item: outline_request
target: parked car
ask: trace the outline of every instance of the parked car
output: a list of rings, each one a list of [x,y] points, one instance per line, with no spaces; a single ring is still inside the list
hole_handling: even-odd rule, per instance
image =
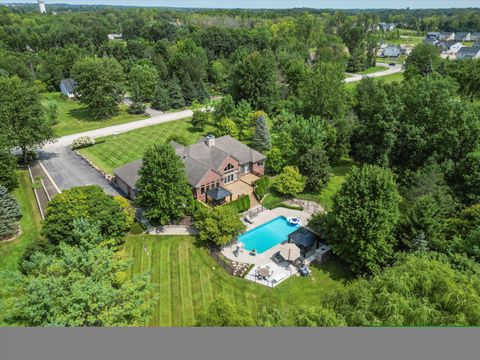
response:
[[[389,66],[394,66],[397,64],[395,63],[391,62],[393,63],[389,63]]]

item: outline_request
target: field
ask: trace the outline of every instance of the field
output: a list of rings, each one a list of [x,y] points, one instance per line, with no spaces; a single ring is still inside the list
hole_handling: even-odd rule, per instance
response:
[[[147,117],[140,115],[134,115],[130,114],[126,111],[127,107],[126,105],[120,105],[118,115],[105,120],[93,120],[90,116],[87,109],[77,101],[69,100],[65,99],[61,93],[54,92],[56,93],[47,93],[43,95],[44,99],[43,104],[53,103],[57,103],[58,115],[58,123],[54,127],[58,136],[63,136],[91,130],[129,122],[142,119]]]
[[[23,216],[20,221],[20,225],[23,233],[15,240],[11,242],[0,244],[0,271],[12,271],[17,269],[19,259],[27,246],[39,238],[40,226],[41,220],[30,180],[29,175],[27,170],[19,171],[19,188],[15,190],[14,194],[20,205]]]
[[[149,272],[152,283],[156,286],[155,291],[159,297],[150,322],[150,326],[191,326],[195,324],[199,316],[206,310],[213,299],[222,296],[233,302],[236,306],[248,310],[252,315],[264,306],[270,308],[277,306],[284,312],[295,310],[300,305],[318,305],[321,297],[333,291],[343,288],[347,279],[345,270],[334,260],[318,268],[312,268],[312,276],[307,278],[293,277],[272,290],[245,280],[230,276],[222,269],[208,253],[206,249],[197,246],[192,236],[160,236],[136,235],[127,238],[125,246],[126,250],[135,261],[128,275]]]
[[[185,139],[189,143],[195,143],[202,135],[206,135],[212,128],[206,128],[203,132],[192,128],[188,119],[185,120],[180,120],[143,128],[114,136],[110,136],[97,139],[97,145],[80,150],[81,153],[107,172],[112,173],[114,169],[127,163],[141,158],[148,147],[154,144],[167,141],[173,136],[179,136]]]

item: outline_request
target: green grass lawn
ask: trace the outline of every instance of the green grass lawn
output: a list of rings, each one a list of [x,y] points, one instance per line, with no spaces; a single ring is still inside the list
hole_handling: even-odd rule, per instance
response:
[[[374,66],[376,67],[372,67],[358,73],[361,74],[370,74],[383,71],[388,69],[388,67],[384,66]]]
[[[192,128],[189,119],[184,119],[147,127],[134,130],[114,136],[109,136],[97,139],[97,145],[80,150],[81,153],[107,172],[112,173],[114,169],[132,161],[142,158],[146,149],[152,145],[157,143],[167,141],[172,135],[184,137],[190,144],[195,142],[202,136],[212,131],[213,127],[207,127],[203,132]]]
[[[38,239],[41,226],[41,220],[28,172],[29,171],[23,170],[19,172],[19,188],[15,190],[14,194],[20,205],[22,214],[20,225],[22,232],[20,236],[16,240],[6,243],[0,243],[0,271],[8,271],[17,269],[19,259],[28,245]]]
[[[307,278],[292,277],[274,289],[270,289],[243,279],[228,275],[208,253],[206,249],[196,246],[194,237],[186,236],[161,236],[137,235],[126,238],[125,250],[135,260],[128,276],[140,273],[149,273],[159,299],[150,321],[151,326],[193,326],[201,314],[206,310],[213,299],[222,296],[230,300],[237,306],[248,310],[252,315],[263,306],[277,306],[285,312],[292,311],[300,305],[318,305],[321,297],[344,287],[349,278],[342,266],[334,260],[318,268],[312,266],[312,276]]]
[[[65,99],[60,92],[42,94],[44,98],[43,102],[44,104],[51,103],[56,103],[58,110],[58,123],[54,127],[58,136],[62,136],[96,129],[129,122],[146,118],[147,116],[128,114],[126,105],[119,106],[119,114],[113,117],[105,120],[94,120],[91,118],[87,109],[77,101],[69,100]]]

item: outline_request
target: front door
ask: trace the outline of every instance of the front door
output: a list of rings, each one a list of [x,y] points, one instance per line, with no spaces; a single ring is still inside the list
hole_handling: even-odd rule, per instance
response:
[[[244,174],[250,172],[250,163],[249,163],[242,165],[242,174]]]

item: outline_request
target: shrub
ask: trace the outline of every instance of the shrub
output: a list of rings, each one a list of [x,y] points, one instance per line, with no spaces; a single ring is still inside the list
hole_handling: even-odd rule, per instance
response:
[[[96,141],[92,138],[88,136],[83,136],[73,140],[71,147],[74,149],[86,148],[84,147],[86,147],[95,145]]]
[[[254,182],[254,189],[255,193],[260,200],[264,198],[268,192],[270,184],[270,180],[268,176],[264,176]]]
[[[235,208],[238,212],[242,212],[247,211],[250,207],[251,204],[249,195],[244,195],[227,204],[227,206],[229,206]]]
[[[199,232],[199,239],[203,242],[212,242],[218,245],[225,245],[231,241],[245,230],[245,226],[241,221],[236,210],[231,206],[218,206],[212,209],[205,207],[195,217],[195,226]]]
[[[187,137],[183,135],[179,134],[173,134],[167,138],[167,143],[170,143],[172,140],[182,145],[187,146],[189,143],[189,141]]]
[[[13,235],[18,231],[18,227],[17,223],[21,216],[19,205],[15,198],[9,194],[7,188],[3,186],[0,186],[0,240],[7,238]]]
[[[131,114],[144,114],[146,110],[146,106],[144,103],[140,102],[134,102],[129,106],[127,111]]]
[[[136,209],[135,208],[131,203],[131,202],[122,196],[115,196],[114,198],[120,205],[125,215],[127,220],[127,225],[129,229],[133,224],[135,220]]]
[[[282,173],[275,178],[273,182],[273,186],[280,194],[294,196],[300,193],[304,190],[305,186],[305,180],[303,176],[299,173],[298,168],[291,166],[286,166],[282,171]]]

